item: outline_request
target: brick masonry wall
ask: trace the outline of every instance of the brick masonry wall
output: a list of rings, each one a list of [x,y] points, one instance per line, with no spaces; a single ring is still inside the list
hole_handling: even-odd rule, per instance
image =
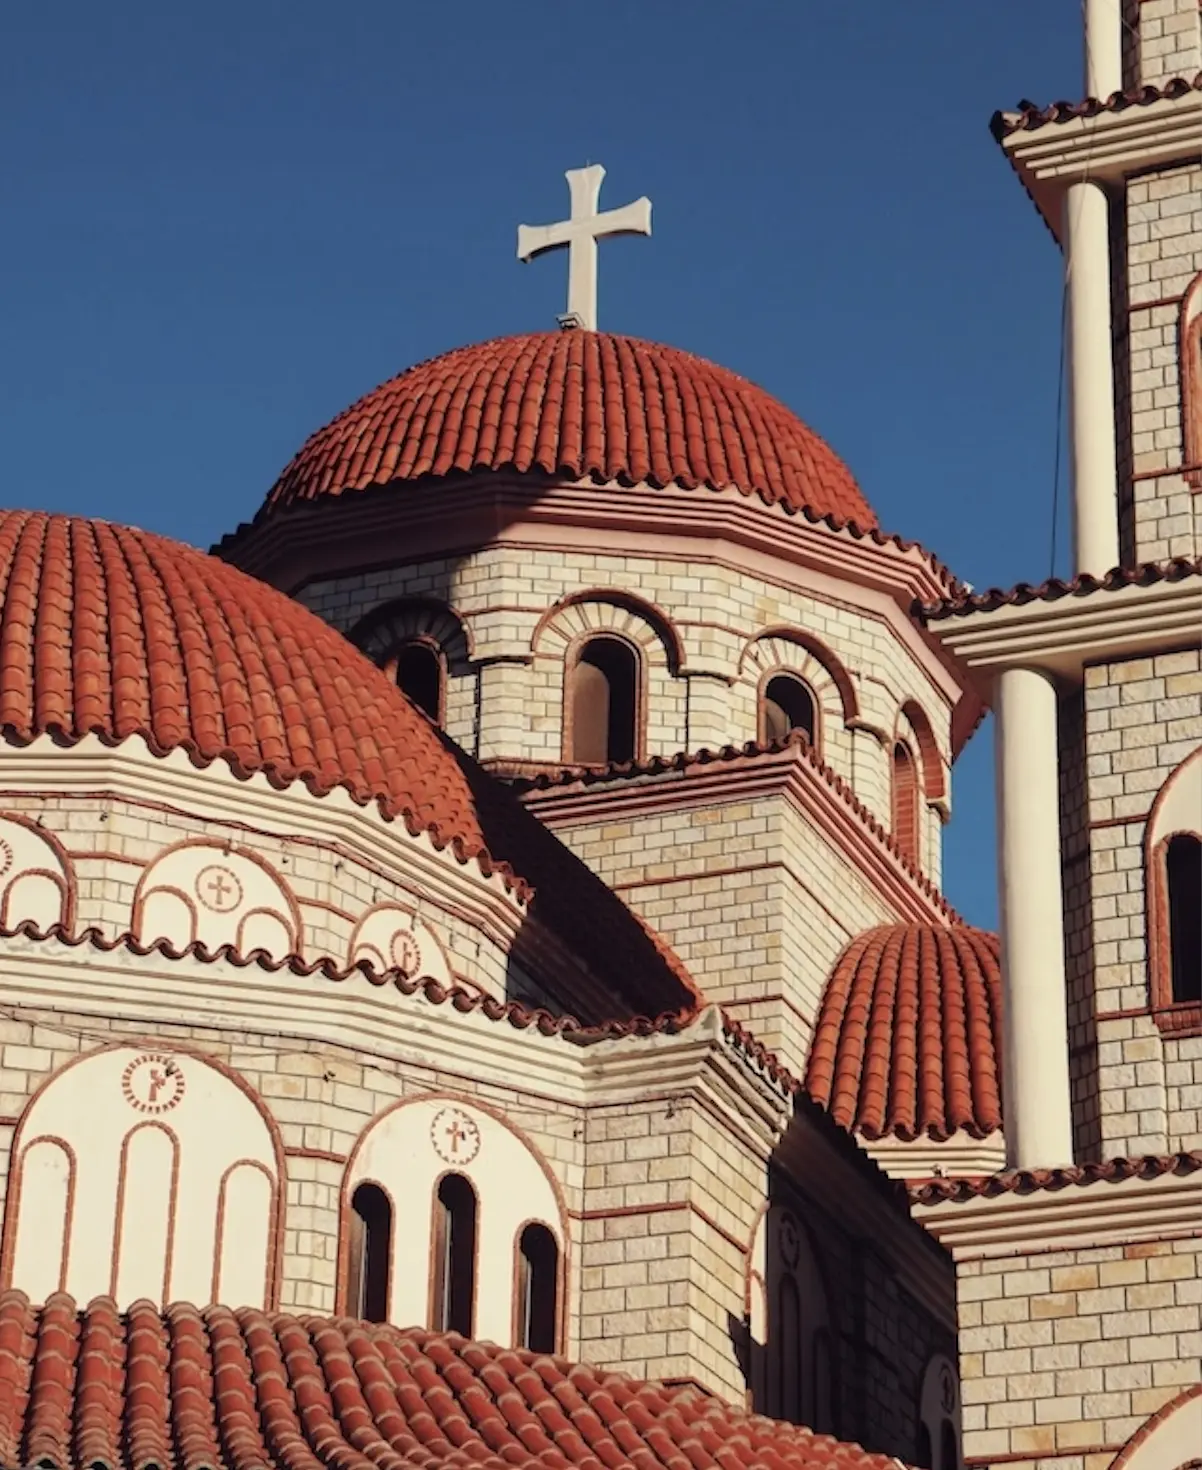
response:
[[[1202,495],[1192,490],[1185,477],[1180,344],[1180,299],[1202,269],[1202,163],[1157,170],[1127,181],[1125,241],[1126,273],[1125,302],[1121,292],[1118,330],[1119,382],[1129,384],[1129,403],[1120,404],[1120,459],[1126,473],[1120,491],[1124,555],[1138,562],[1202,554]],[[1182,12],[1176,17],[1198,26],[1197,6],[1190,17]],[[1152,3],[1142,7],[1145,24],[1152,23]],[[1195,59],[1190,74],[1202,63]]]
[[[1202,1243],[1196,1237],[1142,1243],[1040,1251],[958,1263],[958,1288],[965,1458],[971,1463],[1057,1466],[1061,1470],[1105,1470],[1120,1448],[1149,1417],[1202,1376]]]
[[[1080,973],[1072,997],[1075,1089],[1083,1112],[1078,1123],[1078,1147],[1092,1157],[1165,1153],[1202,1145],[1202,1038],[1163,1035],[1150,1014],[1144,858],[1145,821],[1164,782],[1202,742],[1202,651],[1195,649],[1086,668],[1084,698],[1087,787],[1090,944],[1093,952],[1093,991],[1085,992]],[[1078,926],[1085,898],[1077,878],[1076,855],[1070,852],[1069,889],[1075,945],[1085,946]]]
[[[1131,78],[1137,85],[1160,84],[1177,77],[1193,77],[1202,67],[1202,13],[1196,0],[1143,0],[1137,6],[1124,5],[1124,22],[1137,28],[1138,78]]]
[[[927,713],[946,767],[950,757],[950,711],[896,634],[878,615],[857,605],[858,591],[851,583],[839,599],[795,592],[789,586],[713,560],[677,561],[657,556],[651,535],[644,552],[633,535],[626,554],[487,547],[451,560],[436,560],[311,583],[298,596],[341,631],[350,632],[363,617],[393,600],[428,595],[454,606],[472,633],[475,666],[449,679],[447,733],[478,757],[556,763],[564,758],[563,713],[564,641],[555,628],[562,621],[571,632],[623,619],[624,631],[647,649],[646,754],[665,755],[757,739],[757,688],[768,663],[797,669],[813,680],[820,705],[823,755],[887,825],[889,816],[888,767],[881,744],[892,739],[905,700],[912,699]],[[814,636],[835,653],[851,674],[865,728],[847,729],[834,684],[805,650],[773,638],[770,651],[752,640],[781,624]],[[673,624],[684,648],[687,677],[678,677],[648,620],[601,601],[552,612],[563,597],[598,588],[631,594],[658,609]],[[933,877],[939,873],[942,815],[923,802],[921,850]]]

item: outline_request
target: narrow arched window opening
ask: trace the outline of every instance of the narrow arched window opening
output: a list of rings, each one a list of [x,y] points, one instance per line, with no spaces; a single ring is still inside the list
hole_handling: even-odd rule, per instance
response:
[[[388,1317],[389,1274],[392,1249],[392,1208],[388,1197],[377,1184],[366,1182],[359,1185],[352,1196],[349,1223],[348,1312],[352,1316],[374,1322],[385,1322]]]
[[[434,1275],[432,1297],[431,1327],[439,1331],[454,1331],[470,1338],[473,1329],[477,1235],[477,1197],[471,1184],[463,1175],[450,1173],[440,1180],[435,1202],[434,1241]]]
[[[920,1470],[934,1470],[932,1455],[932,1449],[931,1436],[927,1425],[923,1422],[918,1425],[917,1444],[913,1464]]]
[[[780,1282],[778,1297],[778,1340],[776,1358],[778,1371],[777,1396],[777,1413],[780,1418],[793,1423],[800,1422],[802,1410],[802,1320],[800,1295],[797,1283],[791,1275],[785,1275]]]
[[[582,644],[569,677],[569,760],[583,764],[625,763],[635,760],[638,751],[639,659],[634,649],[622,639],[599,635]]]
[[[790,674],[776,674],[768,680],[762,696],[760,718],[760,740],[774,741],[783,739],[796,730],[802,731],[811,743],[815,742],[817,729],[816,706],[812,693],[802,680]]]
[[[1172,1002],[1194,1002],[1202,1000],[1202,839],[1190,833],[1178,833],[1169,840],[1165,854],[1171,984]]]
[[[891,808],[891,827],[893,835],[903,855],[917,867],[919,863],[919,791],[916,765],[910,749],[904,742],[899,741],[894,744],[892,757]]]
[[[534,1351],[548,1353],[554,1352],[556,1343],[557,1303],[559,1260],[558,1242],[548,1227],[538,1222],[524,1227],[518,1243],[518,1277],[516,1285],[517,1324],[516,1345]]]
[[[950,1420],[945,1418],[942,1422],[941,1431],[941,1455],[938,1470],[959,1470],[959,1448],[955,1426]]]
[[[443,661],[438,651],[427,642],[415,641],[402,646],[395,655],[392,672],[399,688],[435,723],[441,723],[443,714],[444,674]]]

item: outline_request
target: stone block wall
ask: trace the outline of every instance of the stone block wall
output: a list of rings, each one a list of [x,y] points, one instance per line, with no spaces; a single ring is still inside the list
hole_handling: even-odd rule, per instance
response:
[[[1143,1424],[1202,1375],[1202,1242],[1188,1237],[1130,1244],[1016,1252],[957,1264],[965,1459],[970,1463],[1055,1467],[1061,1470],[1103,1470]]]
[[[1119,381],[1128,385],[1129,402],[1121,407],[1119,428],[1122,477],[1120,488],[1121,542],[1125,560],[1141,562],[1202,555],[1202,499],[1186,461],[1183,408],[1183,369],[1182,303],[1186,293],[1202,272],[1202,162],[1151,171],[1127,180],[1125,200],[1125,228],[1119,251],[1126,259],[1125,284],[1120,280],[1116,317]],[[1175,10],[1174,19],[1192,22],[1196,39],[1199,12],[1190,0],[1192,16],[1182,9],[1183,0],[1166,0],[1162,5],[1146,4],[1141,8],[1145,24],[1153,23],[1152,9]],[[1195,58],[1188,72],[1192,75],[1201,64]],[[1194,376],[1202,392],[1201,371]]]
[[[1124,0],[1123,19],[1125,29],[1124,86],[1131,88],[1146,85],[1159,85],[1178,77],[1192,78],[1202,67],[1202,13],[1196,0]]]
[[[1071,1031],[1078,1157],[1098,1158],[1170,1152],[1202,1144],[1202,1036],[1163,1028],[1153,1011],[1149,972],[1146,837],[1149,818],[1162,786],[1202,744],[1202,650],[1194,649],[1094,666],[1085,669],[1082,746],[1085,752],[1085,821],[1066,834],[1065,848]]]

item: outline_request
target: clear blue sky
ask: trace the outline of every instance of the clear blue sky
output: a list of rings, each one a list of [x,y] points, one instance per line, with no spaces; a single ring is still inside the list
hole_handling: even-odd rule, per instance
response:
[[[413,362],[468,341],[552,325],[566,293],[563,257],[516,264],[515,225],[561,218],[568,203],[563,169],[598,160],[608,168],[602,206],[652,196],[655,237],[602,246],[600,324],[702,353],[764,384],[829,439],[853,468],[885,527],[920,540],[976,585],[1041,579],[1048,572],[1060,298],[1059,253],[986,130],[994,107],[1080,95],[1079,0],[604,0],[464,0],[443,4],[221,0],[195,5],[49,3],[6,7],[0,22],[0,136],[4,183],[0,260],[0,400],[6,503],[102,515],[206,545],[252,513],[303,437],[371,386]],[[958,763],[945,888],[968,918],[995,923],[991,755],[985,730]]]

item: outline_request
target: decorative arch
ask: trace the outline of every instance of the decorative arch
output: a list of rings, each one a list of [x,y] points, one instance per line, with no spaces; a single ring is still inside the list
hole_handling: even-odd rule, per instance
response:
[[[915,1463],[928,1470],[962,1470],[962,1416],[959,1377],[954,1362],[944,1354],[935,1354],[927,1363],[921,1384],[918,1409],[920,1441]]]
[[[1182,396],[1183,459],[1186,481],[1195,491],[1202,490],[1202,272],[1198,273],[1187,289],[1182,301],[1179,322],[1180,377]]]
[[[348,950],[348,964],[367,963],[378,972],[397,970],[406,980],[431,978],[447,985],[454,983],[454,977],[445,947],[435,930],[409,907],[393,903],[380,903],[370,908],[360,917],[351,934]]]
[[[36,1301],[62,1289],[81,1300],[112,1293],[122,1309],[143,1295],[157,1301],[234,1301],[268,1309],[277,1305],[282,1231],[283,1150],[275,1123],[246,1081],[208,1056],[152,1040],[139,1045],[112,1045],[77,1058],[47,1078],[27,1105],[15,1131],[0,1264],[0,1283],[24,1290]]]
[[[917,763],[909,742],[899,736],[893,742],[890,758],[890,824],[891,834],[903,856],[916,868],[921,867],[921,817],[922,795]]]
[[[838,656],[820,639],[805,630],[789,625],[774,625],[759,632],[747,641],[739,657],[738,674],[743,677],[746,668],[754,669],[757,680],[766,672],[774,668],[784,668],[800,674],[825,704],[828,691],[836,698],[843,722],[847,724],[859,718],[859,703],[852,676]]]
[[[476,1100],[442,1092],[400,1100],[374,1118],[358,1139],[347,1163],[343,1182],[337,1293],[338,1310],[347,1311],[351,1236],[350,1203],[355,1191],[364,1181],[374,1183],[392,1199],[405,1202],[394,1215],[387,1320],[397,1325],[430,1321],[437,1261],[436,1204],[440,1185],[449,1175],[463,1176],[479,1201],[475,1249],[473,1327],[477,1337],[512,1344],[519,1319],[516,1241],[531,1223],[543,1224],[556,1240],[559,1263],[556,1341],[562,1343],[569,1232],[567,1210],[558,1180],[533,1142],[500,1113]]]
[[[428,597],[404,597],[387,602],[369,612],[354,625],[348,634],[350,641],[376,663],[381,665],[404,643],[425,640],[438,647],[452,672],[462,672],[475,656],[471,631],[461,614],[448,603]]]
[[[946,796],[946,782],[943,762],[932,724],[921,705],[911,697],[902,704],[900,714],[908,722],[914,738],[922,771],[922,781],[923,793],[927,802],[938,802]]]
[[[1156,796],[1145,827],[1144,846],[1149,1002],[1159,1029],[1176,1034],[1202,1034],[1202,998],[1194,972],[1200,962],[1198,954],[1182,952],[1180,925],[1190,922],[1176,916],[1175,888],[1182,876],[1172,870],[1178,859],[1197,855],[1194,844],[1202,849],[1202,748],[1197,749],[1171,773]],[[1195,897],[1194,924],[1197,911]]]
[[[59,839],[23,813],[7,812],[0,814],[0,928],[10,929],[27,920],[44,932],[57,924],[71,929],[74,921],[75,881],[72,865]]]
[[[682,640],[670,617],[654,604],[636,595],[614,588],[593,588],[572,593],[560,599],[540,617],[531,638],[531,654],[536,655],[546,652],[561,658],[569,646],[583,635],[605,632],[625,637],[643,651],[650,665],[665,664],[671,676],[679,676],[685,665],[685,652]]]
[[[300,952],[303,929],[297,901],[277,871],[254,851],[202,838],[188,839],[164,850],[146,867],[135,891],[131,928],[142,944],[161,939],[181,949],[198,940],[211,950],[229,944],[243,954],[262,948],[275,960]]]
[[[1109,1470],[1184,1470],[1200,1462],[1199,1448],[1202,1444],[1202,1384],[1194,1384],[1165,1405],[1135,1432],[1112,1462]]]

